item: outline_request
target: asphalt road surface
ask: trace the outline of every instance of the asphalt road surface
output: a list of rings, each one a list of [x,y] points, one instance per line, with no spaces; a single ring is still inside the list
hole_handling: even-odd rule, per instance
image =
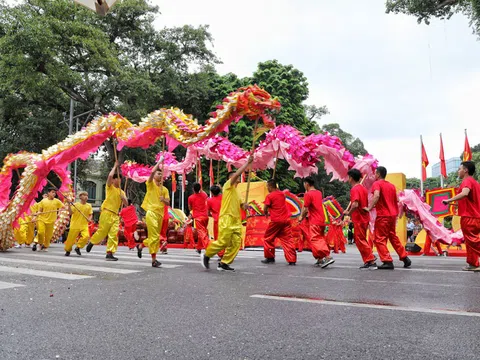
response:
[[[200,258],[193,250],[171,249],[168,255],[158,256],[164,268],[152,269],[146,250],[143,259],[137,259],[136,252],[120,247],[118,262],[105,262],[104,247],[96,246],[89,255],[64,257],[61,244],[53,244],[48,253],[33,252],[29,249],[13,249],[0,255],[0,359],[228,359],[480,359],[480,274],[463,272],[465,258],[412,257],[413,267],[405,270],[397,259],[395,271],[360,271],[361,260],[354,246],[347,246],[347,254],[334,255],[336,262],[327,269],[314,268],[311,253],[300,253],[297,266],[287,266],[281,252],[277,252],[277,264],[265,266],[259,262],[264,257],[261,251],[241,251],[233,265],[235,273],[218,272],[212,258],[212,269],[208,272],[201,267]]]

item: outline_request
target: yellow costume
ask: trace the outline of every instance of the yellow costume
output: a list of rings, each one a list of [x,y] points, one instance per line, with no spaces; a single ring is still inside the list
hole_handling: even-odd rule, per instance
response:
[[[81,249],[87,244],[90,237],[87,218],[89,218],[93,213],[92,207],[89,203],[83,204],[78,202],[71,208],[72,212],[69,233],[63,249],[67,252],[71,252],[73,245],[77,239],[80,234],[80,237],[77,243],[77,247]]]
[[[147,191],[141,207],[146,211],[146,219],[148,238],[143,241],[143,245],[149,248],[149,254],[155,254],[158,252],[160,243],[160,236],[162,228],[165,204],[160,201],[160,197],[167,199],[169,199],[169,192],[163,185],[161,189],[153,180],[146,183]]]
[[[242,228],[240,207],[241,209],[241,202],[240,197],[235,186],[228,180],[223,187],[223,191],[221,207],[219,218],[218,239],[210,243],[206,250],[205,255],[210,258],[212,257],[222,250],[226,249],[224,256],[222,258],[222,263],[227,264],[231,264],[237,255],[241,245],[241,232]]]
[[[43,213],[37,216],[37,239],[39,244],[45,248],[49,247],[53,235],[54,225],[57,218],[57,214],[56,210],[60,209],[65,205],[58,199],[51,199],[45,198],[38,204],[37,208],[39,213]]]
[[[29,224],[26,224],[27,220],[27,216],[25,219],[20,218],[18,221],[18,228],[14,228],[14,235],[16,242],[20,245],[22,245],[26,243],[27,233],[27,229]]]
[[[107,245],[107,253],[116,253],[118,246],[118,240],[119,218],[118,212],[122,203],[121,196],[125,197],[125,193],[121,189],[116,187],[113,185],[106,185],[106,198],[101,206],[101,210],[98,229],[92,237],[90,243],[94,245],[98,244],[108,236]]]
[[[25,225],[27,226],[26,233],[25,244],[28,246],[32,244],[34,240],[35,232],[35,222],[33,222],[33,216],[31,215],[26,217],[25,218],[25,222],[29,223]],[[35,214],[38,210],[38,205],[40,204],[35,202],[30,208],[30,214]]]

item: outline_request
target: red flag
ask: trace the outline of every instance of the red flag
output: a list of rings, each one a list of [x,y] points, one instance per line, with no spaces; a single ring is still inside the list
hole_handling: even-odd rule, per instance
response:
[[[202,170],[201,163],[201,159],[198,159],[198,183],[201,185],[203,185],[202,176]]]
[[[210,179],[210,187],[214,185],[214,174],[213,165],[213,161],[211,158],[210,161],[209,175]]]
[[[442,136],[440,133],[440,160],[441,176],[442,174],[443,178],[447,178],[446,162],[445,161],[444,151],[443,144]]]
[[[469,144],[468,137],[466,131],[465,132],[465,140],[463,156],[463,161],[471,161],[472,159],[472,152]]]
[[[176,176],[175,172],[172,172],[172,192],[175,193],[176,191],[177,182],[176,181]]]
[[[425,181],[427,177],[426,168],[429,164],[429,162],[423,143],[423,139],[422,141],[422,177],[422,181]]]

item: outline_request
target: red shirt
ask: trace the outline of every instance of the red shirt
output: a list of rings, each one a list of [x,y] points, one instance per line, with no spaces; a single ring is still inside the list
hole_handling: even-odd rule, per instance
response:
[[[465,198],[458,201],[458,215],[464,217],[480,218],[480,184],[473,178],[469,176],[463,180],[459,188],[460,192],[465,188],[471,189],[469,195]]]
[[[129,205],[121,210],[120,212],[120,216],[121,216],[124,222],[125,226],[131,226],[135,224],[137,224],[138,220],[136,209],[134,205]]]
[[[321,191],[314,189],[316,190],[311,190],[306,193],[304,197],[304,206],[308,208],[308,216],[310,225],[320,225],[325,226],[325,216],[323,208],[323,196]]]
[[[352,222],[360,224],[368,223],[370,220],[370,216],[368,212],[363,210],[366,207],[368,207],[368,192],[366,188],[361,184],[357,184],[351,188],[350,195],[350,199],[351,203],[358,202],[358,206],[352,213]]]
[[[221,209],[222,195],[220,194],[221,195],[210,197],[207,201],[207,207],[212,216],[215,221],[218,221],[219,217],[220,209]]]
[[[201,218],[207,218],[208,216],[207,205],[207,201],[208,197],[206,193],[202,191],[200,193],[196,193],[188,197],[188,204],[189,206],[192,210],[192,216],[194,219]]]
[[[286,197],[284,193],[278,189],[268,194],[264,202],[265,205],[268,206],[268,211],[270,215],[272,222],[278,222],[289,221],[291,214],[287,206],[286,201]]]
[[[380,197],[375,207],[377,212],[377,217],[396,216],[398,215],[398,201],[396,189],[394,185],[389,182],[385,180],[378,180],[373,183],[372,189],[372,193],[378,190],[380,193]]]

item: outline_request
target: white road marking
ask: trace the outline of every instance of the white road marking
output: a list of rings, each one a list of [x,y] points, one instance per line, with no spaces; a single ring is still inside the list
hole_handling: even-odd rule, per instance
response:
[[[36,259],[41,259],[43,258],[61,260],[59,259],[64,259],[68,262],[76,262],[80,261],[90,263],[100,263],[98,262],[106,263],[106,260],[101,258],[95,257],[91,257],[90,254],[86,255],[78,256],[75,254],[70,255],[70,257],[62,257],[58,255],[35,254],[29,253],[27,254],[21,254],[21,256],[26,257],[32,257]],[[137,258],[139,261],[125,261],[121,259],[116,262],[107,262],[113,266],[130,266],[151,267],[151,262],[143,260]],[[175,268],[182,267],[183,265],[162,264],[162,268]],[[0,257],[0,262],[4,258]],[[158,260],[162,263],[161,259]],[[137,270],[132,272],[138,272]]]
[[[126,274],[136,273],[141,271],[136,270],[112,268],[108,267],[83,265],[62,263],[57,262],[39,261],[30,260],[12,259],[0,257],[0,263],[3,262],[15,263],[24,264],[35,266],[45,266],[61,268],[67,269],[80,270],[94,271],[107,273]]]
[[[5,266],[0,266],[0,272],[11,273],[21,274],[28,275],[52,278],[66,280],[80,280],[89,278],[93,278],[95,276],[68,274],[57,272],[45,271],[32,269],[22,268],[9,267]]]
[[[12,288],[18,287],[22,287],[26,285],[3,282],[0,281],[0,290]]]
[[[452,273],[474,273],[471,271],[456,270],[438,269],[424,269],[412,267],[412,268],[395,267],[394,271],[398,271],[419,272],[431,272]],[[329,267],[329,269],[338,268],[354,269],[358,269],[358,266],[352,266],[338,265],[336,264]],[[378,271],[387,272],[393,270],[375,270]]]
[[[480,317],[480,313],[476,312],[470,312],[457,310],[439,309],[433,309],[414,307],[409,307],[385,305],[355,303],[336,301],[317,299],[298,298],[266,295],[258,295],[256,294],[249,297],[271,300],[284,301],[309,303],[322,305],[326,305],[350,307],[397,311],[412,312],[443,315],[461,316],[472,317]]]

